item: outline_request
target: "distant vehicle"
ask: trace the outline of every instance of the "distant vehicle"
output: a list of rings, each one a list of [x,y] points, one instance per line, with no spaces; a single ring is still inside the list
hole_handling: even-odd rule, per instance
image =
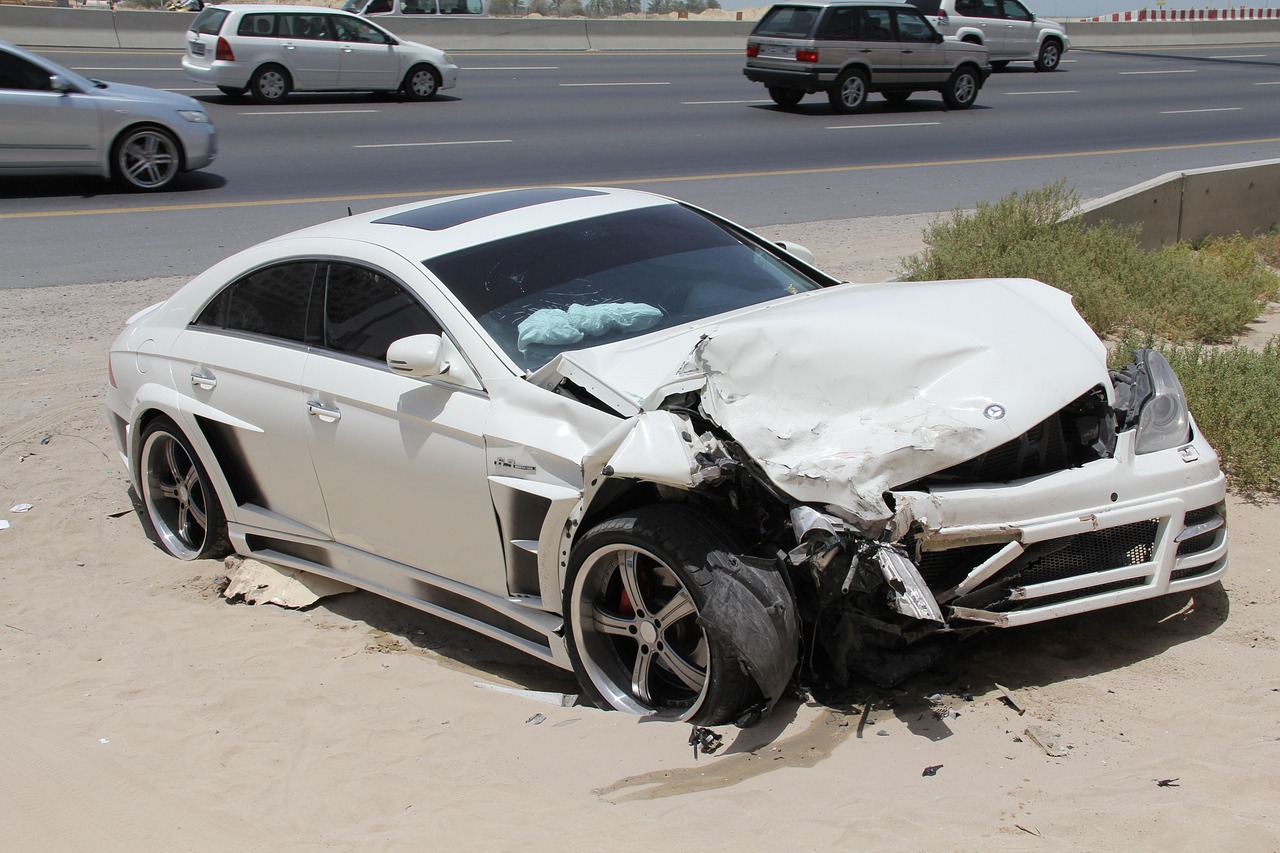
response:
[[[348,0],[341,7],[343,11],[369,16],[430,15],[474,17],[488,17],[488,6],[486,0]]]
[[[216,131],[204,107],[187,96],[154,89],[88,79],[37,54],[0,39],[0,176],[31,176],[60,174],[110,177],[129,190],[154,191],[167,187],[179,173],[206,167],[216,158]]]
[[[1018,0],[908,0],[925,14],[940,32],[967,42],[987,46],[993,69],[1001,70],[1012,61],[1033,61],[1038,71],[1052,71],[1057,69],[1063,55],[1070,47],[1070,41],[1063,24],[1038,18]]]
[[[774,102],[785,108],[794,107],[807,93],[826,92],[835,112],[852,114],[862,108],[869,93],[880,92],[891,104],[901,104],[916,91],[939,91],[950,109],[967,109],[991,72],[986,48],[943,37],[915,7],[903,2],[875,2],[871,0],[802,0],[778,4],[769,9],[748,37],[745,76],[753,82],[763,83]]]
[[[219,88],[225,95],[238,96],[247,91],[258,104],[278,104],[293,91],[398,91],[411,100],[432,100],[440,90],[455,87],[459,69],[448,54],[433,47],[402,39],[362,17],[330,8],[298,6],[238,5],[208,6],[192,21],[181,66],[190,79]]]

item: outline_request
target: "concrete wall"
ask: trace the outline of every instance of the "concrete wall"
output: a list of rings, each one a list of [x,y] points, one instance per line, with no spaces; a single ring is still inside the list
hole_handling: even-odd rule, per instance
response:
[[[754,21],[652,20],[616,20],[513,18],[461,19],[445,16],[433,19],[390,17],[376,20],[395,33],[448,50],[742,50]],[[192,14],[186,13],[135,10],[77,9],[2,4],[0,8],[0,38],[33,47],[108,47],[180,49]],[[1158,22],[1068,22],[1068,31],[1074,47],[1133,47],[1157,45],[1235,44],[1280,41],[1280,19]]]
[[[1267,233],[1280,223],[1280,160],[1267,160],[1167,174],[1095,201],[1086,206],[1079,216],[1089,225],[1108,220],[1118,224],[1142,224],[1140,241],[1145,249],[1152,250],[1181,241],[1196,243],[1207,237],[1226,237],[1236,233],[1251,236]]]

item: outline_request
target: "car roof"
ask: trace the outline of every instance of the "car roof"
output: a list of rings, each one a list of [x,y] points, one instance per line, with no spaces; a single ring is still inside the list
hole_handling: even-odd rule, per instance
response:
[[[337,8],[307,5],[261,4],[215,4],[204,8],[216,8],[231,12],[253,13],[270,12],[295,12],[351,14]]]
[[[453,196],[418,202],[344,217],[274,238],[267,243],[313,238],[356,240],[387,248],[416,262],[518,234],[605,215],[656,206],[679,204],[670,198],[640,191],[594,187],[532,187]]]
[[[795,0],[795,2],[782,2],[774,4],[775,7],[818,7],[822,8],[836,6],[858,6],[910,8],[916,8],[904,0]]]

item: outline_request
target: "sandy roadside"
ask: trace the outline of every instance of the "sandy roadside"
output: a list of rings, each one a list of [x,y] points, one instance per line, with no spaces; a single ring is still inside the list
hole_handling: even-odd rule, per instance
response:
[[[856,846],[882,850],[1280,850],[1275,808],[1280,799],[1280,507],[1231,502],[1232,569],[1222,586],[1053,624],[984,635],[930,673],[878,698],[865,721],[848,709],[787,705],[757,729],[721,729],[727,746],[714,756],[694,757],[683,726],[651,724],[585,707],[560,708],[474,687],[476,680],[541,690],[574,691],[573,678],[432,618],[362,593],[332,598],[306,613],[226,604],[214,592],[218,563],[182,564],[165,556],[144,537],[110,440],[102,407],[107,346],[129,314],[173,292],[181,278],[0,292],[0,516],[11,524],[0,538],[0,851],[392,851],[447,847],[469,850],[822,849]],[[820,266],[854,281],[889,278],[901,256],[919,249],[924,216],[878,218],[758,229],[814,248]],[[1025,734],[1032,727],[1059,746],[1062,757],[1049,756]],[[1022,716],[999,699],[997,683],[1014,692]]]

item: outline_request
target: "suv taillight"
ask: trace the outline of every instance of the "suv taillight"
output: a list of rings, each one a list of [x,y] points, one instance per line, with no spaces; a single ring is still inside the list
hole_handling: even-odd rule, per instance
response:
[[[795,53],[795,59],[799,62],[816,63],[818,60],[818,51],[813,49],[797,49]]]
[[[220,61],[234,62],[235,58],[231,47],[224,37],[219,37],[216,44],[215,55],[215,60]]]
[[[759,52],[759,45],[750,43],[746,46],[746,54],[748,58],[754,58],[758,56]]]

